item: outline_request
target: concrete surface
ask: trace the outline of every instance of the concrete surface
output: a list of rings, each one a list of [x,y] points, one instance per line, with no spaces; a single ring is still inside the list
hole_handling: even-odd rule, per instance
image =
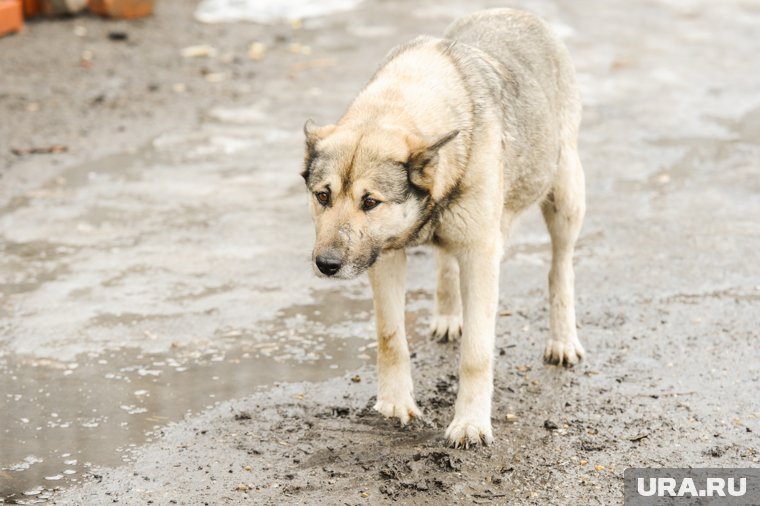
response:
[[[301,124],[309,116],[322,123],[336,119],[390,47],[419,33],[439,34],[454,17],[497,2],[366,1],[354,11],[304,22],[303,26],[201,25],[192,20],[192,3],[160,1],[155,18],[127,24],[88,17],[31,23],[26,34],[0,40],[0,496],[11,503],[52,501],[57,504],[383,504],[498,503],[521,504],[621,504],[623,469],[637,466],[706,467],[757,466],[760,428],[760,222],[760,67],[760,7],[750,2],[515,2],[550,21],[567,43],[576,62],[585,108],[580,147],[588,181],[588,213],[576,258],[579,322],[588,360],[570,371],[542,365],[540,357],[547,334],[548,237],[536,211],[524,216],[503,264],[492,447],[470,451],[446,449],[441,434],[453,413],[457,346],[429,342],[426,327],[432,300],[432,257],[426,249],[415,250],[410,262],[408,320],[417,396],[427,420],[402,430],[370,411],[374,386],[371,303],[366,278],[347,283],[315,280],[308,261],[313,235],[299,173],[302,156]],[[182,58],[182,47],[213,45],[215,56]],[[63,145],[65,153],[15,155],[12,151]],[[268,47],[260,61],[248,59],[248,46],[258,40]],[[109,31],[126,31],[127,41],[109,40]]]

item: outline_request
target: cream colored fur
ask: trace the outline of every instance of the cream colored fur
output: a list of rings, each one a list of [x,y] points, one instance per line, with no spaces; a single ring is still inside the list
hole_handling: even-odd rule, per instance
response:
[[[441,341],[461,335],[458,394],[453,418],[445,433],[451,445],[489,444],[493,439],[491,420],[495,325],[498,301],[499,271],[504,241],[516,216],[531,204],[540,203],[552,240],[552,263],[549,275],[550,332],[544,355],[547,363],[573,365],[585,354],[577,336],[574,303],[573,251],[585,211],[584,178],[576,147],[581,106],[569,53],[542,21],[530,14],[505,8],[475,13],[454,23],[441,40],[424,36],[393,50],[338,123],[320,128],[307,123],[306,184],[314,195],[311,204],[317,230],[314,258],[321,272],[326,257],[335,263],[334,277],[352,277],[368,269],[373,290],[377,325],[379,390],[375,410],[404,424],[421,414],[414,400],[412,376],[404,320],[405,250],[407,246],[431,243],[437,250],[438,277],[432,332]]]

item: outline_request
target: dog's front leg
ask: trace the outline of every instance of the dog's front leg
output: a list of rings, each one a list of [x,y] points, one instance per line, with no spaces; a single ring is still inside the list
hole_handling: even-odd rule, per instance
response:
[[[388,417],[397,417],[404,426],[411,418],[422,415],[414,401],[409,352],[406,337],[404,316],[405,306],[405,288],[406,256],[404,250],[385,251],[379,258],[369,272],[369,276],[374,294],[374,303],[378,344],[377,353],[378,375],[378,396],[374,409]]]
[[[491,422],[491,405],[493,386],[493,357],[495,322],[498,300],[499,266],[501,254],[501,246],[499,240],[471,247],[458,253],[463,307],[463,331],[459,372],[459,388],[455,408],[455,416],[446,432],[447,441],[454,446],[468,446],[480,443],[489,444],[493,441]]]

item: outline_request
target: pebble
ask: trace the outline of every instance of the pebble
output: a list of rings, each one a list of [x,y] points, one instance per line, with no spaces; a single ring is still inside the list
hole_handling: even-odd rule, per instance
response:
[[[289,47],[289,52],[296,54],[309,55],[312,51],[311,47],[307,45],[303,45],[299,43],[292,43]]]
[[[208,45],[196,45],[192,46],[186,47],[181,51],[181,55],[185,58],[190,58],[211,57],[216,55],[216,49]]]
[[[259,42],[255,42],[250,45],[248,52],[248,57],[252,60],[257,61],[261,60],[264,56],[266,52],[266,47],[263,43]]]

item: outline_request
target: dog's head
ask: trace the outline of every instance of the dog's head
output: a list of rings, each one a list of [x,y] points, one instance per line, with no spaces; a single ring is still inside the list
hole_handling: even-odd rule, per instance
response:
[[[355,277],[370,267],[384,250],[404,247],[425,222],[441,179],[437,174],[439,150],[458,135],[456,130],[441,136],[427,138],[393,127],[341,125],[316,126],[310,121],[305,124],[306,144],[305,168],[302,174],[310,194],[310,208],[316,227],[316,241],[312,256],[317,275],[349,279]]]

